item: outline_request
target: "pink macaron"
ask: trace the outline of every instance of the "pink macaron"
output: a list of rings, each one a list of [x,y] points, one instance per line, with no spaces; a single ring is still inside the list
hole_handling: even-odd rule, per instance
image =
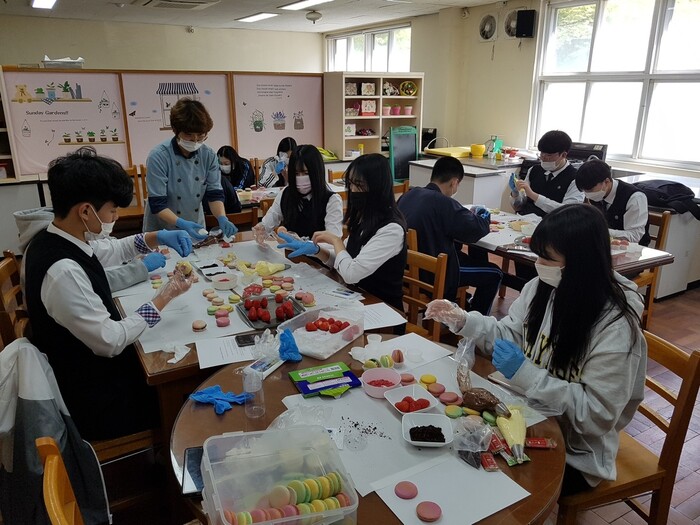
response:
[[[418,504],[416,508],[416,512],[417,516],[421,521],[426,522],[434,522],[441,518],[442,513],[441,509],[439,505],[433,502],[429,501],[425,501]]]
[[[219,327],[226,327],[230,325],[230,318],[227,316],[223,317],[217,317],[216,320],[216,325]]]
[[[395,495],[402,499],[412,499],[416,497],[418,493],[418,489],[416,485],[409,481],[402,481],[397,483],[394,489]]]
[[[428,385],[427,389],[433,396],[438,397],[445,392],[445,386],[439,383],[433,383]]]

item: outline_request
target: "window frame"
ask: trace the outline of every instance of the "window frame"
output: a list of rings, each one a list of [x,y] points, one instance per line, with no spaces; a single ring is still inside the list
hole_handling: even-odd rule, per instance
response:
[[[346,58],[345,62],[347,70],[348,54],[350,50],[350,40],[352,37],[363,36],[364,40],[364,67],[360,70],[354,70],[359,72],[376,73],[393,72],[389,68],[394,47],[395,31],[403,29],[412,29],[411,24],[406,22],[406,24],[394,25],[361,30],[348,33],[330,34],[325,37],[327,41],[326,46],[326,61],[325,68],[326,72],[341,71],[334,68],[335,53],[338,40],[346,40]],[[372,69],[372,59],[374,44],[374,36],[383,33],[388,33],[387,51],[386,62],[383,70],[378,70]]]
[[[659,71],[658,66],[659,53],[669,4],[672,0],[655,0],[647,47],[647,54],[643,71],[633,71],[591,72],[596,37],[603,22],[605,0],[551,0],[544,2],[541,26],[542,42],[537,53],[528,141],[532,145],[536,143],[540,135],[548,130],[539,130],[547,85],[558,83],[585,83],[580,127],[576,132],[576,137],[580,137],[585,125],[586,109],[589,100],[592,84],[598,82],[641,82],[642,86],[632,148],[630,154],[608,153],[607,157],[611,160],[642,165],[650,165],[674,168],[696,170],[700,169],[700,159],[677,161],[652,157],[642,157],[648,123],[650,107],[655,86],[673,83],[700,83],[700,70],[676,71],[669,70]],[[586,71],[578,72],[545,73],[544,70],[547,53],[556,25],[557,10],[591,4],[596,6]]]

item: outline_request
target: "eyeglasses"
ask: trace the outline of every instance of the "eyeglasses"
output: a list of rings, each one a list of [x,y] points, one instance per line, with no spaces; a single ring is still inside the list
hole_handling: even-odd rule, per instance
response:
[[[205,142],[208,137],[208,133],[201,134],[181,132],[180,136],[182,140],[194,142]]]
[[[556,160],[560,155],[560,153],[545,153],[541,152],[538,156],[539,159],[545,161],[549,161]]]

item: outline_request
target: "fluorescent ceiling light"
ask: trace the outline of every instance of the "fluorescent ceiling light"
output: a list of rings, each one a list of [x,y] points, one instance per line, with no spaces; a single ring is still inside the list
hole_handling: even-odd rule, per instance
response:
[[[303,9],[324,3],[334,0],[304,0],[297,2],[280,7],[280,9],[291,10],[299,10]]]
[[[257,13],[259,14],[252,15],[244,18],[236,19],[236,21],[242,22],[246,22],[250,23],[255,22],[269,18],[273,17],[278,16],[278,14],[268,13]]]
[[[51,9],[54,5],[56,1],[57,0],[32,0],[32,8],[43,9]]]

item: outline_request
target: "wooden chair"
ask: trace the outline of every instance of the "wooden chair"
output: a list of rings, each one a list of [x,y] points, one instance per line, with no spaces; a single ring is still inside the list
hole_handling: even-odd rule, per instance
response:
[[[409,228],[407,231],[406,237],[407,247],[409,250],[418,251],[417,230]]]
[[[398,200],[400,196],[406,193],[410,190],[409,182],[408,178],[401,183],[395,183],[393,188],[393,192],[396,200]]]
[[[23,295],[20,284],[20,264],[14,253],[10,249],[3,252],[4,257],[0,262],[0,337],[5,345],[26,334],[29,326],[28,315],[24,307]]]
[[[576,524],[576,514],[580,511],[620,501],[627,503],[648,524],[667,524],[675,478],[681,453],[700,384],[700,351],[695,351],[689,355],[674,345],[646,331],[644,335],[648,346],[648,357],[679,377],[681,384],[676,394],[647,374],[645,385],[674,407],[670,421],[651,406],[658,406],[655,399],[649,399],[649,403],[640,405],[638,411],[663,431],[666,435],[659,457],[625,432],[620,432],[620,446],[616,460],[617,476],[616,481],[603,481],[595,489],[559,499],[558,525]],[[635,498],[651,492],[652,496],[648,509]]]
[[[252,171],[253,169],[254,177],[254,184],[257,185],[259,180],[259,176],[262,163],[260,159],[256,158],[250,158],[249,161]]]
[[[59,449],[54,439],[50,437],[36,438],[35,444],[44,469],[43,480],[43,494],[45,506],[52,525],[82,525],[84,522]]]
[[[144,208],[144,201],[140,179],[136,166],[132,166],[124,169],[127,174],[132,179],[134,190],[132,204],[128,207],[120,210],[120,215],[126,217],[143,216]]]
[[[139,172],[138,179],[140,183],[140,190],[144,202],[148,199],[148,192],[146,179],[147,175],[147,168],[145,164],[140,164],[139,168]]]
[[[644,310],[642,316],[642,326],[646,329],[648,325],[651,315],[660,267],[646,270],[632,279],[639,288],[646,287],[644,298]],[[671,216],[671,212],[667,210],[662,213],[654,212],[649,211],[649,224],[656,227],[656,232],[650,232],[654,249],[664,250],[669,229]]]
[[[407,332],[411,332],[428,337],[434,341],[440,341],[441,324],[433,321],[429,321],[432,325],[429,330],[419,324],[418,316],[431,300],[444,298],[444,291],[447,266],[447,255],[442,253],[435,257],[408,249],[407,266],[403,277],[404,290],[403,301],[408,307],[408,315]],[[428,272],[434,276],[430,282],[421,280],[421,271]]]
[[[339,184],[342,180],[344,177],[345,171],[333,171],[333,170],[329,168],[327,174],[328,172],[328,174],[327,178],[329,183],[333,184],[334,183]]]
[[[246,230],[250,229],[258,223],[258,208],[254,207],[250,207],[240,212],[226,215],[229,220],[240,229],[245,228]],[[217,218],[212,215],[205,215],[205,221],[207,229],[210,229],[218,226]]]
[[[146,430],[141,432],[106,440],[94,441],[90,443],[96,453],[99,463],[101,464],[121,458],[131,454],[153,448],[159,441],[156,430]]]

